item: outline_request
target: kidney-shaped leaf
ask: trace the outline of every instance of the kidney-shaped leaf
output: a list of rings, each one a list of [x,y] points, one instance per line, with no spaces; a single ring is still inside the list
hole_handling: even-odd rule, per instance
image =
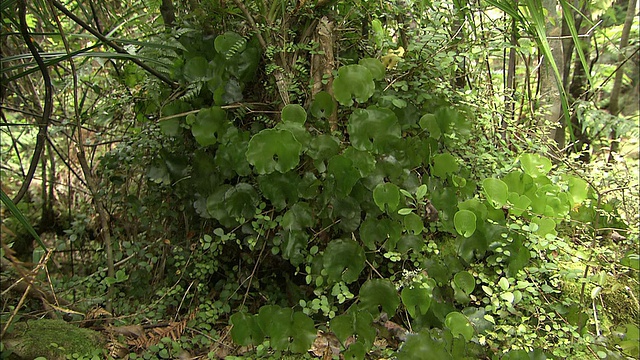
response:
[[[491,204],[495,209],[500,208],[506,204],[508,199],[509,191],[507,184],[501,180],[493,178],[488,178],[483,181],[482,185],[485,195]]]
[[[324,253],[323,260],[324,269],[326,270],[328,279],[335,282],[340,281],[347,283],[351,283],[357,280],[360,273],[365,268],[365,253],[361,246],[353,240],[344,240],[340,239],[331,241],[327,246]]]
[[[417,316],[426,314],[430,306],[432,299],[432,292],[436,285],[435,280],[429,279],[426,285],[428,286],[405,287],[401,293],[401,299],[407,310],[412,318],[416,318]]]
[[[324,118],[329,118],[335,110],[335,106],[333,98],[329,93],[324,91],[319,91],[315,96],[309,110],[312,116],[319,119]]]
[[[258,202],[258,195],[253,186],[247,183],[240,183],[230,189],[225,194],[225,202],[227,213],[231,216],[238,218],[252,219]]]
[[[226,128],[226,124],[227,124],[225,111],[218,107],[212,107],[210,108],[201,109],[198,113],[192,126],[192,133],[198,143],[202,146],[207,146],[214,145],[217,141],[217,136],[223,133]]]
[[[338,73],[333,83],[333,89],[336,100],[343,106],[351,106],[353,103],[353,96],[360,103],[364,103],[373,95],[375,88],[375,84],[373,80],[373,76],[367,67],[360,65],[349,65],[339,68]]]
[[[420,360],[425,359],[425,355],[428,354],[428,359],[449,360],[453,360],[453,358],[445,348],[445,343],[433,339],[427,329],[415,334],[409,334],[397,355],[397,360]]]
[[[372,75],[374,80],[380,80],[384,79],[385,73],[385,67],[379,59],[373,58],[364,58],[359,61],[359,65],[365,66],[370,71]]]
[[[277,171],[284,173],[294,168],[298,165],[302,147],[290,131],[279,129],[265,129],[252,137],[249,143],[248,149],[246,153],[247,160],[253,165],[259,174],[265,174]]]
[[[541,156],[537,154],[532,154],[528,153],[524,154],[520,157],[520,162],[523,170],[527,174],[534,178],[546,175],[550,171],[552,167],[552,163],[548,158]]]
[[[363,308],[370,311],[373,314],[378,314],[379,310],[379,306],[391,317],[395,314],[396,310],[400,303],[400,299],[396,289],[392,282],[387,279],[372,279],[366,281],[362,286],[359,293],[360,300]]]
[[[457,232],[467,238],[473,235],[476,229],[476,223],[477,219],[475,214],[471,211],[467,210],[459,210],[454,216],[454,225]]]
[[[475,331],[472,325],[468,319],[465,315],[459,312],[451,312],[446,316],[445,323],[445,327],[449,328],[454,337],[461,335],[469,342],[472,338]]]
[[[234,313],[230,318],[230,322],[232,326],[231,335],[234,342],[242,346],[257,345],[263,342],[264,335],[256,320],[256,316],[242,312]]]
[[[344,155],[336,155],[331,158],[328,163],[328,173],[335,181],[338,195],[343,196],[349,195],[353,187],[360,178],[360,173],[353,165],[352,161]]]
[[[439,154],[433,157],[433,162],[432,171],[433,175],[441,178],[445,178],[449,174],[458,172],[459,167],[455,159],[451,154],[447,153],[442,153],[444,154]]]
[[[387,205],[390,212],[394,212],[398,207],[400,200],[400,192],[398,186],[392,183],[381,183],[376,186],[373,192],[373,197],[376,205],[384,212]]]
[[[379,152],[384,151],[385,146],[395,140],[401,138],[401,128],[398,123],[396,115],[389,109],[372,106],[366,109],[357,109],[351,114],[347,128],[348,130],[352,146],[358,150]]]

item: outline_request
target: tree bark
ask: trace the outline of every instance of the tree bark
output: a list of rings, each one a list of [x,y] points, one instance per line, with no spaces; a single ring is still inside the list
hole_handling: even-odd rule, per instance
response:
[[[628,5],[625,20],[622,31],[620,43],[620,52],[618,58],[618,62],[621,63],[625,60],[625,50],[629,42],[629,36],[635,13],[636,0],[628,0]],[[609,107],[609,111],[611,115],[616,116],[620,113],[620,108],[619,101],[622,84],[623,74],[624,76],[623,67],[619,67],[617,71],[614,80],[613,88],[611,93]],[[613,154],[617,153],[619,148],[619,141],[617,131],[614,124],[611,130],[610,135],[610,153],[608,161],[611,162],[613,159]]]
[[[562,33],[561,26],[561,19],[556,10],[556,0],[543,0],[543,5],[547,12],[548,18],[556,21],[547,21],[546,26],[546,33],[553,57],[552,59],[544,59],[544,62],[540,68],[540,102],[545,112],[543,119],[545,122],[542,126],[549,124],[555,125],[549,135],[549,139],[554,140],[559,150],[565,147],[565,125],[561,101],[561,92],[559,88],[550,61],[556,62],[562,80],[564,65],[563,63],[564,59],[562,44],[560,37]]]

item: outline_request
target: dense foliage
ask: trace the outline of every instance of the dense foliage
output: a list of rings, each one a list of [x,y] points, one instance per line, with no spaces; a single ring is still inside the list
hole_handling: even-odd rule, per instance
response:
[[[624,153],[625,142],[637,141],[638,108],[610,115],[602,102],[612,90],[607,75],[627,70],[628,100],[638,88],[638,72],[604,62],[589,78],[601,85],[596,99],[558,98],[567,114],[561,136],[572,144],[563,149],[552,135],[560,125],[544,121],[548,109],[536,89],[534,71],[551,52],[543,24],[524,16],[542,11],[540,2],[529,0],[521,9],[497,0],[479,4],[409,1],[380,2],[166,2],[154,5],[157,22],[151,22],[144,3],[100,5],[118,10],[116,18],[90,7],[97,25],[81,24],[63,11],[77,2],[42,1],[29,5],[30,19],[1,2],[11,52],[3,69],[3,145],[3,255],[3,283],[18,283],[28,262],[34,262],[34,286],[54,294],[55,302],[43,295],[26,303],[8,289],[3,292],[2,331],[10,333],[17,319],[56,315],[85,326],[107,322],[108,356],[136,358],[239,358],[377,358],[420,359],[427,353],[438,359],[638,358],[639,354],[638,163]],[[16,134],[9,124],[29,124],[32,112],[18,109],[33,100],[23,94],[29,86],[53,87],[54,116],[49,119],[46,147],[26,201],[15,204],[4,194],[18,193],[25,154],[37,147],[36,127]],[[39,50],[55,80],[33,85],[40,64],[24,62],[20,25],[31,22],[28,28],[57,33],[38,37]],[[613,10],[601,13],[608,26],[596,33],[612,46],[622,23]],[[508,86],[506,49],[514,49],[521,57],[513,75],[523,86]],[[114,28],[95,44],[83,32],[104,22]],[[638,43],[631,43],[628,57],[636,62]],[[514,44],[504,33],[505,27],[518,35]],[[108,319],[95,319],[96,305],[106,314]],[[622,150],[611,151],[610,140],[619,145],[622,138]],[[145,333],[144,326],[167,328]],[[93,49],[107,45],[117,53]],[[33,247],[32,223],[39,242]]]

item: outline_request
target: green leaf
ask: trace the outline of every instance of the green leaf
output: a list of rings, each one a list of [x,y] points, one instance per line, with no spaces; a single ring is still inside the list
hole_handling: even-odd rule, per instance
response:
[[[436,285],[435,280],[429,278],[426,288],[423,284],[422,286],[408,287],[403,288],[401,295],[402,302],[407,309],[409,314],[413,319],[420,315],[425,315],[429,309],[433,298],[432,292]]]
[[[311,158],[317,161],[323,161],[330,158],[338,153],[340,149],[340,143],[339,139],[334,136],[323,134],[313,138],[309,146],[307,153]]]
[[[343,281],[348,284],[357,280],[361,272],[365,266],[365,253],[361,246],[353,240],[345,240],[339,239],[330,242],[325,250],[323,258],[323,265],[329,280],[334,282]]]
[[[374,58],[364,58],[359,60],[359,64],[367,68],[371,73],[374,80],[383,80],[385,75],[385,66],[378,59]]]
[[[294,353],[306,353],[311,347],[317,335],[317,332],[314,325],[314,321],[305,314],[298,311],[293,313],[292,333],[290,335],[292,339],[289,350]]]
[[[458,173],[459,167],[455,159],[451,154],[447,153],[434,155],[433,159],[432,174],[440,178],[446,178],[447,174]]]
[[[360,173],[353,165],[352,161],[344,155],[336,155],[329,160],[327,168],[328,175],[335,181],[336,185],[337,195],[342,196],[347,196],[350,194],[353,187],[360,178]]]
[[[468,319],[465,315],[459,312],[450,312],[446,317],[445,322],[445,326],[450,329],[454,337],[458,337],[460,334],[464,337],[466,341],[470,341],[473,337],[475,331],[472,325]]]
[[[418,215],[414,213],[410,213],[405,215],[403,219],[404,226],[407,231],[415,235],[419,235],[422,231],[424,227],[423,219]]]
[[[518,216],[522,215],[528,208],[532,201],[525,195],[519,195],[515,192],[511,192],[508,197],[508,201],[513,205],[509,210],[512,215]]]
[[[295,172],[290,171],[285,173],[276,172],[258,177],[258,184],[263,196],[270,201],[273,206],[278,210],[282,210],[288,205],[296,203],[298,199],[298,185],[300,180]]]
[[[227,59],[229,59],[236,54],[241,52],[245,50],[246,46],[246,40],[240,35],[231,31],[229,31],[221,35],[219,35],[215,38],[214,43],[215,50],[223,55]]]
[[[368,312],[353,308],[354,310],[348,310],[345,314],[334,317],[329,324],[331,330],[336,336],[341,343],[344,343],[351,335],[356,335],[366,349],[371,347],[376,336],[376,330],[373,324],[374,317]]]
[[[465,271],[461,271],[456,273],[453,280],[456,286],[461,290],[467,295],[471,294],[475,288],[475,278],[469,272]]]
[[[400,238],[402,233],[402,228],[397,221],[390,219],[377,219],[373,217],[368,217],[361,225],[359,231],[360,237],[362,241],[368,249],[375,250],[377,246],[386,242],[385,248],[390,251],[394,251],[395,245]]]
[[[299,266],[305,259],[305,251],[309,242],[309,237],[306,231],[298,230],[287,230],[280,233],[281,241],[280,248],[282,253],[282,257],[286,260],[289,260],[293,266]]]
[[[256,320],[256,316],[242,312],[234,313],[230,318],[230,322],[232,326],[231,331],[231,335],[234,342],[242,346],[257,345],[263,343],[264,335]]]
[[[493,207],[497,209],[503,207],[507,202],[509,193],[507,184],[502,181],[498,179],[492,178],[488,178],[483,181],[482,185],[484,193],[490,203]]]
[[[502,276],[498,282],[498,286],[499,285],[501,289],[505,291],[509,289],[510,285],[510,284],[507,278],[503,277]]]
[[[349,147],[344,151],[343,155],[351,160],[353,165],[359,172],[361,177],[367,176],[375,170],[376,166],[376,161],[374,157],[370,152],[366,151],[359,151],[353,147]]]
[[[336,100],[343,106],[349,106],[353,105],[353,96],[360,103],[364,103],[373,95],[375,88],[375,84],[373,80],[373,76],[367,67],[360,65],[349,65],[338,68],[338,73],[332,84],[333,89]]]
[[[576,177],[569,177],[568,181],[569,187],[569,194],[572,200],[572,205],[576,205],[580,204],[588,198],[589,188],[588,183],[584,180],[580,178]]]
[[[520,158],[520,163],[522,168],[525,173],[529,175],[533,178],[544,176],[550,171],[552,167],[552,163],[548,158],[535,154],[523,154]]]
[[[0,198],[2,202],[10,211],[16,218],[18,221],[29,233],[37,242],[46,253],[48,250],[39,236],[35,230],[25,217],[23,213],[18,209],[10,198],[5,194],[4,190],[0,189]]]
[[[319,91],[315,96],[310,106],[309,111],[314,118],[323,119],[328,119],[332,115],[335,110],[335,105],[333,97],[329,93],[324,91]]]
[[[629,267],[639,272],[640,268],[640,257],[637,253],[629,252],[620,260],[620,263],[625,266]]]
[[[546,218],[534,217],[531,221],[532,224],[537,224],[538,228],[535,232],[537,235],[543,238],[549,234],[554,236],[558,235],[556,229],[555,231],[556,223],[552,218]]]
[[[401,138],[401,129],[394,112],[386,108],[380,108],[372,106],[366,109],[356,109],[350,116],[347,128],[352,146],[357,149],[363,151],[383,152],[388,145],[396,140]]]
[[[420,118],[419,124],[421,128],[428,131],[430,137],[435,139],[439,139],[441,135],[441,130],[434,114],[425,114]]]
[[[313,226],[314,222],[313,216],[311,208],[308,203],[300,202],[293,205],[285,214],[282,219],[281,224],[282,227],[287,230],[303,230],[309,227]]]
[[[225,131],[228,123],[226,119],[226,112],[219,107],[212,107],[199,110],[194,123],[192,126],[192,133],[198,143],[202,146],[207,146],[214,145],[217,141],[217,137]]]
[[[251,219],[255,213],[255,210],[258,203],[259,196],[253,186],[247,183],[240,183],[230,189],[225,194],[224,204],[228,214],[235,218]]]
[[[283,123],[284,122],[296,123],[301,125],[305,123],[307,118],[307,114],[303,107],[297,104],[287,104],[282,110],[281,114]]]
[[[397,360],[424,360],[427,353],[429,359],[448,360],[453,360],[453,358],[445,348],[445,343],[434,340],[431,336],[428,330],[424,330],[416,334],[409,334],[405,342],[402,346],[397,354]]]
[[[366,281],[362,286],[359,293],[362,308],[367,310],[373,314],[378,314],[380,308],[391,317],[395,314],[396,310],[400,303],[400,300],[395,287],[391,281],[387,279],[372,279]]]
[[[373,197],[376,204],[383,213],[386,209],[386,206],[388,206],[389,213],[395,211],[398,207],[400,200],[400,192],[398,186],[392,183],[382,183],[377,185],[373,192]]]
[[[188,59],[184,67],[184,75],[186,80],[190,82],[202,81],[206,79],[209,68],[209,64],[206,58],[201,56],[198,56]]]
[[[299,163],[302,146],[295,138],[291,132],[286,130],[265,129],[253,136],[250,141],[246,155],[248,162],[254,166],[258,174],[267,174],[276,171],[284,173],[296,167]]]
[[[477,219],[475,214],[471,211],[467,210],[459,210],[454,216],[454,225],[457,232],[467,238],[473,235],[476,229],[476,223]]]

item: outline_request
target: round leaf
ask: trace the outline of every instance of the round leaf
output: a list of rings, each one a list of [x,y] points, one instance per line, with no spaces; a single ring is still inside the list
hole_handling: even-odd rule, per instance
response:
[[[551,161],[547,158],[536,154],[523,154],[520,158],[520,162],[524,172],[534,178],[546,175],[551,169],[552,165]]]
[[[507,184],[502,181],[498,179],[492,178],[488,178],[483,181],[482,185],[485,195],[494,208],[500,208],[507,203],[509,193]]]
[[[389,109],[372,106],[366,109],[357,109],[351,114],[347,128],[350,138],[353,147],[359,150],[381,152],[385,150],[385,146],[396,140],[401,138],[401,128],[398,123],[396,115]]]
[[[249,143],[248,149],[246,153],[247,160],[253,165],[259,174],[267,174],[276,171],[283,173],[293,169],[298,165],[302,147],[300,143],[295,138],[292,133],[286,130],[265,129],[252,137]]]
[[[359,65],[365,66],[371,73],[374,80],[380,80],[384,79],[385,73],[385,68],[383,64],[378,59],[372,58],[364,58],[359,61]]]
[[[311,115],[319,119],[327,119],[332,115],[335,110],[335,106],[333,97],[328,93],[324,91],[321,91],[316,94],[312,103],[309,109]]]
[[[307,114],[303,107],[297,104],[287,104],[282,110],[281,116],[283,122],[288,122],[300,124],[304,124],[306,122]]]
[[[475,214],[468,210],[459,210],[454,216],[454,225],[457,232],[467,238],[473,235],[476,229],[476,223],[477,219]]]
[[[406,230],[410,233],[417,235],[421,233],[424,228],[423,219],[418,215],[414,213],[410,213],[405,215],[403,221]]]
[[[392,183],[383,183],[377,185],[373,192],[373,197],[376,204],[384,213],[387,205],[390,212],[395,211],[398,207],[400,200],[400,192],[398,186]]]
[[[216,51],[222,54],[228,59],[234,55],[243,51],[246,47],[246,40],[240,35],[234,32],[229,31],[221,35],[217,36],[214,42],[214,46]]]
[[[458,172],[459,167],[455,159],[452,155],[448,153],[440,154],[433,157],[433,162],[432,171],[433,175],[441,178],[445,178],[449,174]]]
[[[411,288],[410,287],[406,287],[402,290],[401,297],[403,303],[412,318],[416,318],[417,316],[426,314],[431,304],[433,288],[436,286],[435,280],[429,278],[427,287],[419,286]]]
[[[469,295],[475,288],[475,278],[469,272],[465,271],[460,271],[455,275],[453,280],[456,286],[466,294]]]
[[[353,105],[353,96],[360,103],[366,102],[373,94],[375,89],[375,85],[373,80],[373,76],[367,67],[360,65],[349,65],[339,68],[338,73],[333,83],[333,89],[336,100],[343,106],[349,106]]]
[[[365,268],[365,253],[361,246],[353,240],[340,240],[332,240],[327,246],[324,253],[323,260],[324,269],[326,270],[328,279],[335,282],[339,281],[343,281],[348,284],[357,280],[360,273]]]
[[[359,293],[360,300],[363,308],[368,310],[373,314],[377,314],[379,310],[379,305],[391,318],[395,313],[398,306],[399,306],[400,300],[395,287],[392,282],[387,279],[372,279],[366,281],[362,286]]]
[[[474,334],[475,330],[466,316],[459,312],[450,312],[446,317],[445,322],[445,326],[450,329],[454,337],[458,337],[460,334],[464,337],[466,341],[470,341]]]
[[[201,109],[198,113],[191,129],[193,135],[198,143],[202,146],[207,146],[214,145],[217,141],[217,136],[223,132],[227,124],[225,111],[218,107],[212,107],[210,108]]]

